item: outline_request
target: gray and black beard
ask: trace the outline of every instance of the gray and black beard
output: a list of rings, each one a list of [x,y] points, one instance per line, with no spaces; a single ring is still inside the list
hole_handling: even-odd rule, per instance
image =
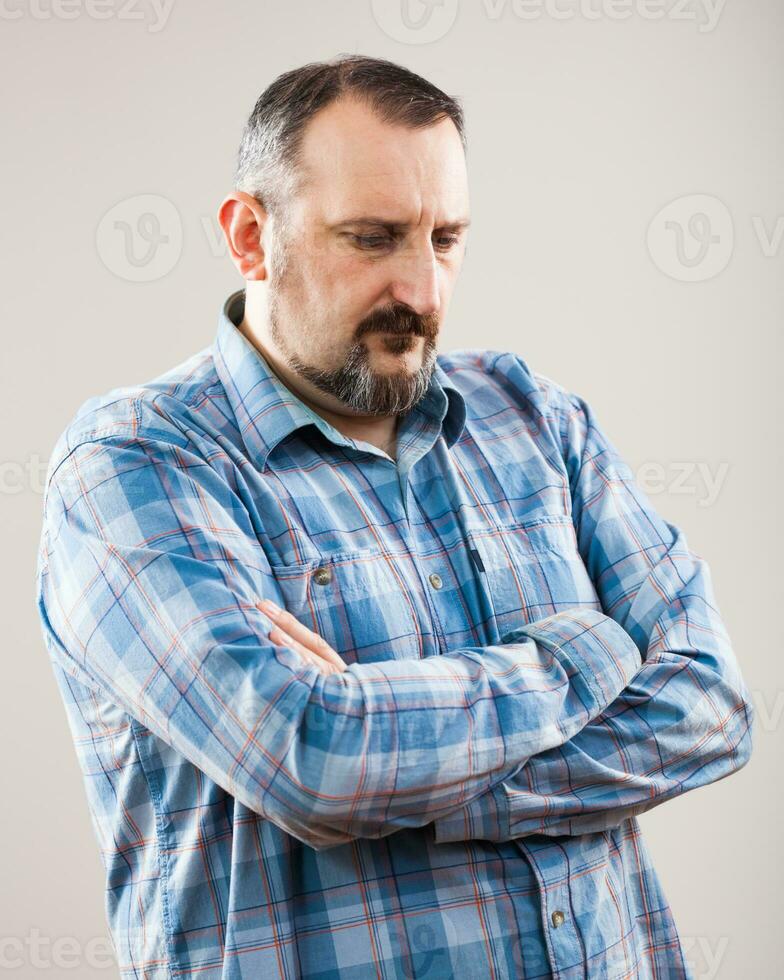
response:
[[[379,416],[395,415],[409,411],[427,392],[436,363],[437,351],[435,339],[438,327],[436,318],[431,315],[420,316],[407,307],[399,305],[377,310],[360,323],[358,330],[359,338],[348,350],[343,364],[335,370],[325,370],[308,365],[294,352],[288,351],[275,317],[270,310],[271,333],[279,349],[286,350],[289,366],[301,376],[320,390],[334,397],[351,409],[362,415]],[[411,335],[424,337],[421,366],[413,373],[405,369],[395,372],[377,372],[371,367],[368,348],[361,338],[367,333],[386,331],[384,343],[392,352],[400,352],[409,348]]]

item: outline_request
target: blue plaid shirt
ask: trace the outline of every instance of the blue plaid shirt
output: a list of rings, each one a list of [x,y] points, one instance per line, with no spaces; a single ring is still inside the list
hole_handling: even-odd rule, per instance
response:
[[[122,978],[538,978],[678,978],[692,975],[636,816],[679,794],[725,777],[746,764],[752,750],[752,705],[713,594],[709,569],[680,531],[655,511],[584,400],[531,368],[514,352],[478,349],[441,353],[427,395],[400,420],[396,461],[369,443],[344,436],[292,394],[237,329],[245,304],[242,290],[227,298],[213,343],[156,379],[88,399],[62,433],[50,458],[37,580],[37,610],[75,743],[106,873],[105,907]],[[273,624],[258,606],[268,596],[330,642],[349,667],[327,676],[267,635]]]

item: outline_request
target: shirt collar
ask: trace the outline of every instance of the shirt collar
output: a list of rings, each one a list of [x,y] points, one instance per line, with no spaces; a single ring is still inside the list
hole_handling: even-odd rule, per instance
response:
[[[231,294],[225,301],[220,312],[213,348],[214,361],[219,378],[226,392],[249,454],[260,470],[265,467],[268,455],[285,437],[305,425],[315,425],[334,444],[356,448],[356,444],[299,399],[274,373],[265,358],[238,329],[244,314],[245,288]],[[437,360],[428,390],[414,407],[442,425],[446,444],[450,448],[462,433],[467,415],[464,398]]]

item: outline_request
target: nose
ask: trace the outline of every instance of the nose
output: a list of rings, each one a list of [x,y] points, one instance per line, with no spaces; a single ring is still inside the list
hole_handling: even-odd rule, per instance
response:
[[[395,275],[390,287],[391,294],[395,300],[406,305],[422,316],[438,312],[440,307],[439,280],[439,267],[430,241],[425,245],[409,245],[398,257],[398,264]]]

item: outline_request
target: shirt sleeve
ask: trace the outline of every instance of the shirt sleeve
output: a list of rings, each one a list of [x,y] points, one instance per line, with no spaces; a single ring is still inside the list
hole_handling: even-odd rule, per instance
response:
[[[249,808],[316,849],[423,824],[463,804],[514,772],[523,760],[567,741],[618,694],[640,667],[639,651],[612,619],[594,610],[566,610],[514,644],[467,648],[425,659],[352,664],[342,673],[324,675],[288,647],[274,644],[267,635],[273,624],[257,605],[264,596],[284,604],[242,496],[243,487],[202,456],[180,427],[160,418],[141,425],[142,406],[134,407],[134,421],[72,440],[47,482],[43,544],[39,559],[38,607],[49,653],[66,671],[119,706]]]
[[[690,549],[683,531],[659,515],[636,483],[629,468],[600,427],[591,407],[581,397],[568,393],[560,425],[579,550],[606,613],[635,641],[644,664],[616,699],[570,739],[527,760],[512,777],[500,781],[468,805],[434,821],[437,842],[476,838],[504,840],[531,834],[571,835],[601,831],[685,792],[726,777],[746,764],[752,751],[753,707],[717,603],[707,562]],[[502,638],[513,643],[530,634],[531,626],[523,626]]]

